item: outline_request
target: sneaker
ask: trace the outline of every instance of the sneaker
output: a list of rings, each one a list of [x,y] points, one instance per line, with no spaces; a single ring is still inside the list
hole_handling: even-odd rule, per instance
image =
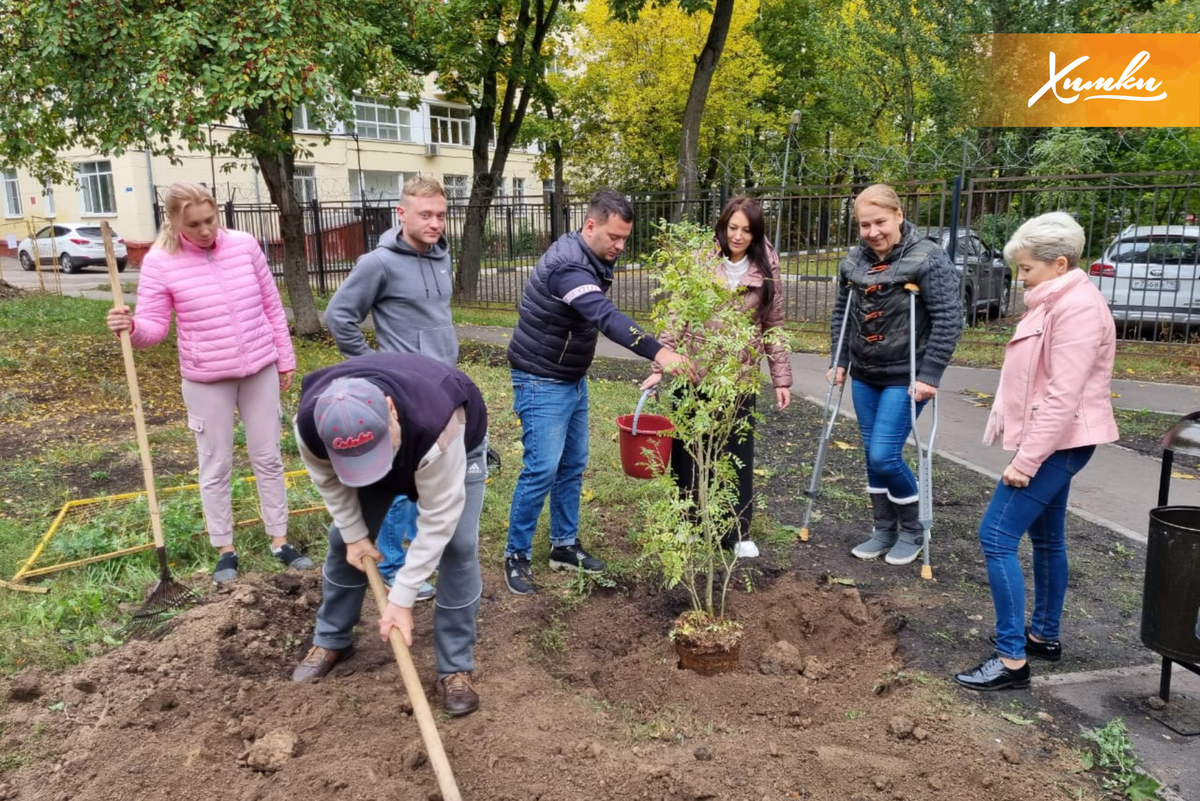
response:
[[[533,582],[532,569],[530,560],[519,555],[505,558],[505,577],[508,588],[513,594],[522,595],[530,595],[536,593],[537,589]]]
[[[298,570],[306,570],[313,569],[315,565],[311,559],[303,555],[292,544],[288,543],[283,545],[279,551],[273,551],[274,556],[278,559],[288,568],[292,568]]]
[[[420,602],[432,600],[436,595],[437,590],[435,586],[429,582],[424,582],[416,596],[416,601]]]
[[[851,552],[854,557],[865,560],[871,560],[888,553],[897,544],[897,535],[895,531],[873,532],[872,536],[865,542],[853,548]]]
[[[549,557],[549,567],[553,570],[580,570],[586,573],[597,574],[602,573],[607,564],[591,555],[577,542],[570,545],[552,548]]]
[[[471,673],[466,672],[459,672],[450,675],[438,681],[443,710],[448,716],[455,717],[467,715],[477,710],[479,705],[479,696],[473,685]]]
[[[212,576],[214,583],[218,585],[222,585],[236,580],[238,575],[238,557],[236,552],[227,552],[221,554]]]
[[[740,559],[747,559],[759,557],[760,552],[755,543],[749,540],[742,540],[735,545],[733,550],[736,557]]]

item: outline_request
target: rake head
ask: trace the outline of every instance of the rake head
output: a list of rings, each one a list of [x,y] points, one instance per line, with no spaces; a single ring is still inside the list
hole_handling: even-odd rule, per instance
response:
[[[167,631],[167,624],[177,611],[196,602],[199,596],[189,588],[175,581],[168,576],[158,581],[143,604],[133,615],[131,619],[118,633],[119,639],[132,639],[155,640],[160,639]]]

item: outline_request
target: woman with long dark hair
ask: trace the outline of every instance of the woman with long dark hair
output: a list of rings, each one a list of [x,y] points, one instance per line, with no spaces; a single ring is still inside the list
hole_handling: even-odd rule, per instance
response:
[[[714,251],[706,257],[715,264],[716,276],[725,281],[743,311],[757,322],[758,334],[742,352],[744,369],[757,373],[763,354],[767,357],[778,409],[785,409],[790,404],[792,375],[789,352],[776,338],[766,334],[784,325],[780,269],[777,255],[766,238],[764,217],[760,205],[752,198],[739,196],[728,200],[716,222]],[[732,438],[725,445],[724,452],[733,455],[737,478],[737,519],[722,539],[722,546],[735,549],[739,557],[754,557],[759,552],[748,536],[753,511],[753,469],[754,455],[753,418],[757,396],[750,394],[742,397],[732,413],[748,421],[743,434]],[[694,492],[696,478],[694,461],[678,439],[672,445],[671,468],[678,484]],[[664,332],[658,339],[664,346],[674,348],[680,337],[703,336],[703,332]],[[652,375],[641,386],[648,390],[661,380],[662,373],[656,362]]]

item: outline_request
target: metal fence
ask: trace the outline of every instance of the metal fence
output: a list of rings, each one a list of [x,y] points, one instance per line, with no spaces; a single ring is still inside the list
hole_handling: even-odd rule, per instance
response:
[[[1000,261],[1000,251],[1019,223],[1045,211],[1060,209],[1072,213],[1087,231],[1086,267],[1122,232],[1132,225],[1182,225],[1190,213],[1200,212],[1200,175],[1199,171],[1153,173],[970,179],[964,187],[956,210],[952,180],[936,179],[892,183],[904,203],[906,218],[921,226],[943,229],[956,219],[960,231],[970,231],[984,243],[985,256],[992,259],[1016,292],[1015,272]],[[864,185],[841,184],[752,190],[764,209],[768,237],[778,245],[783,275],[782,295],[788,322],[821,326],[828,323],[838,262],[859,239],[851,202]],[[588,198],[571,195],[561,206],[549,194],[542,198],[497,198],[486,218],[476,305],[515,307],[527,277],[546,248],[561,233],[582,227]],[[382,233],[396,224],[396,198],[359,202],[310,202],[305,208],[306,253],[313,290],[332,294],[360,256],[376,246]],[[635,314],[647,312],[653,304],[656,282],[645,260],[654,248],[657,225],[680,211],[671,193],[635,193],[630,196],[635,214],[633,231],[619,263],[611,297],[623,310]],[[226,203],[223,208],[226,226],[252,233],[261,242],[278,277],[282,274],[282,248],[276,208],[268,205]],[[1200,274],[1181,284],[1173,303],[1196,306],[1194,319],[1163,331],[1161,326],[1132,326],[1130,337],[1188,338],[1200,324]],[[702,192],[682,209],[682,217],[710,225],[729,196],[726,191],[715,189]],[[467,208],[464,201],[451,201],[446,232],[455,261],[460,253]]]

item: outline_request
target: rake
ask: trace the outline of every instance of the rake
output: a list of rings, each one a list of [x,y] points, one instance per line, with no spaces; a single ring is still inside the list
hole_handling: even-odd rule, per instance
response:
[[[174,611],[195,602],[198,597],[191,589],[175,581],[170,573],[153,473],[153,469],[129,330],[119,333],[127,381],[129,388],[154,543],[159,565],[159,579],[149,590],[146,600],[117,635],[123,639],[157,639],[165,633],[164,625]],[[115,306],[125,308],[112,241],[111,229],[105,220],[101,226],[111,287]]]

